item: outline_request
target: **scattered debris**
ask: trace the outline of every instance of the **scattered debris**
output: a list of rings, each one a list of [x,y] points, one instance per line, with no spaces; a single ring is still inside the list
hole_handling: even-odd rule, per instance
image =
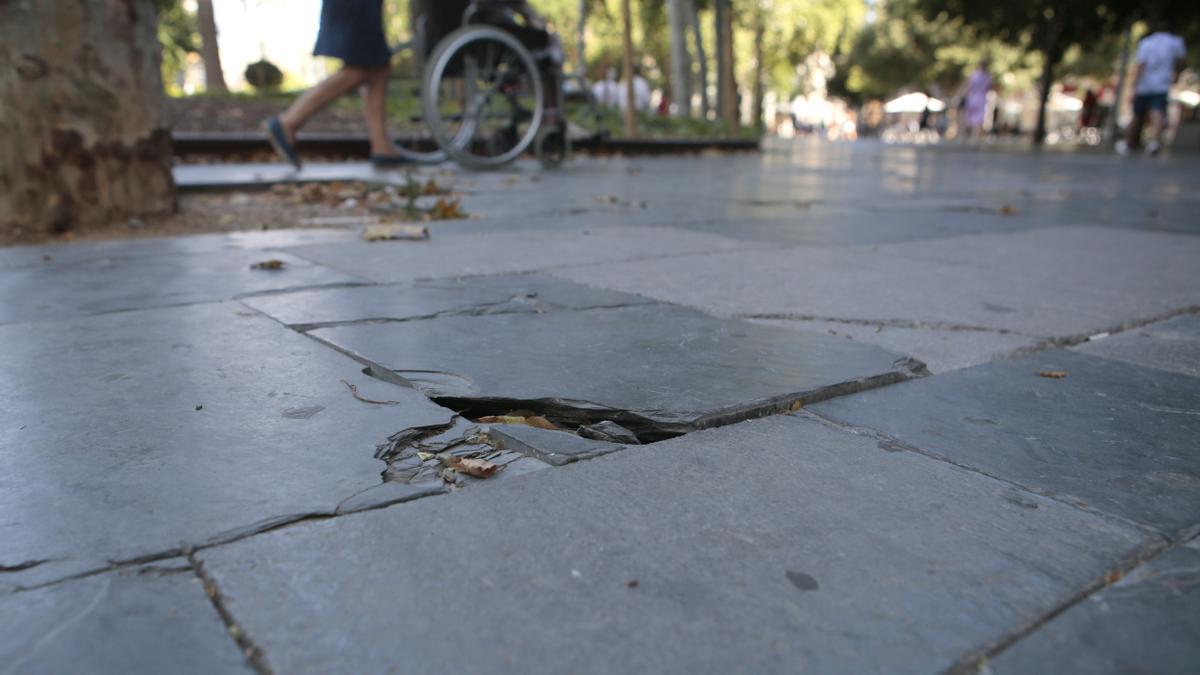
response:
[[[554,424],[544,417],[532,413],[526,414],[510,413],[509,415],[489,416],[479,417],[477,421],[483,424],[499,424],[522,425],[554,431],[561,430],[558,426]]]
[[[255,263],[250,266],[250,269],[255,270],[260,270],[277,271],[282,270],[285,266],[284,261],[276,259],[271,259]]]
[[[500,467],[498,465],[486,460],[471,458],[467,458],[451,455],[439,457],[445,467],[464,474],[483,479],[489,478],[496,474]]]
[[[366,241],[411,240],[426,240],[430,238],[428,226],[397,223],[377,223],[365,225],[362,232],[362,238]]]
[[[439,198],[435,203],[428,213],[431,220],[445,220],[464,219],[468,215],[461,209],[460,200],[456,199]]]
[[[633,432],[611,421],[606,420],[579,428],[578,435],[584,438],[596,440],[631,445],[639,445],[640,441]]]
[[[999,211],[999,214],[1009,216],[1014,215],[1018,212],[1016,208],[1009,204],[1004,204]]]
[[[627,587],[631,589],[636,588],[637,588],[639,584],[638,580],[634,579],[627,582]]]
[[[1048,370],[1044,371],[1039,371],[1038,374],[1040,377],[1052,379],[1062,379],[1067,377],[1068,373],[1067,371],[1059,370]]]
[[[357,386],[343,379],[340,381],[349,388],[353,396],[358,400],[367,403],[379,405],[399,405],[401,402],[388,400],[388,401],[370,399],[361,395],[358,390]]]
[[[195,410],[198,411],[202,410],[203,409],[203,405],[199,405],[199,404],[195,406]]]
[[[300,224],[309,226],[322,227],[353,226],[376,224],[382,221],[378,216],[360,215],[354,215],[352,216],[321,216],[305,218],[300,219]]]

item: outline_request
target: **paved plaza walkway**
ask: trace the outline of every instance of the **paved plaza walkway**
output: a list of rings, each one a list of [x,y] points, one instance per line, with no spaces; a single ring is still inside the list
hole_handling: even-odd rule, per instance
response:
[[[429,241],[364,242],[356,228],[287,230],[0,249],[0,673],[944,673],[1197,673],[1200,662],[1200,160],[851,144],[770,144],[762,154],[642,159],[578,159],[556,173],[523,164],[503,173],[453,175],[471,220],[433,223]],[[191,187],[289,178],[279,167],[180,167],[178,181]],[[314,178],[380,178],[355,164],[308,168]],[[463,467],[478,460],[501,467],[484,479]]]

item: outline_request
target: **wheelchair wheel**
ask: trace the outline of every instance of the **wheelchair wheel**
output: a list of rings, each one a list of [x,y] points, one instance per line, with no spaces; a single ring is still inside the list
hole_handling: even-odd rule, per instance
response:
[[[555,169],[561,166],[570,154],[570,141],[565,124],[550,125],[538,133],[535,146],[535,154],[544,169]]]
[[[466,167],[474,169],[491,169],[506,165],[526,151],[534,141],[542,125],[545,103],[542,78],[530,52],[511,34],[489,26],[468,25],[450,34],[438,46],[429,60],[425,73],[422,97],[424,116],[438,145],[453,159]]]
[[[393,51],[391,89],[400,93],[399,97],[388,97],[388,116],[396,150],[405,158],[416,163],[433,164],[445,161],[448,157],[438,144],[425,120],[422,108],[422,73],[414,47],[415,42],[397,46]]]

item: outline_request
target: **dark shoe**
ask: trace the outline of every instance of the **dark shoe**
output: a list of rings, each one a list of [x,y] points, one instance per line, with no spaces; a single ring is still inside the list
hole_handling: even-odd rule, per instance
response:
[[[371,155],[369,160],[373,167],[380,169],[391,169],[410,165],[414,162],[401,155]]]
[[[293,145],[288,141],[287,136],[278,117],[274,117],[265,122],[265,130],[269,141],[275,151],[281,158],[290,163],[299,171],[302,167],[302,163]]]

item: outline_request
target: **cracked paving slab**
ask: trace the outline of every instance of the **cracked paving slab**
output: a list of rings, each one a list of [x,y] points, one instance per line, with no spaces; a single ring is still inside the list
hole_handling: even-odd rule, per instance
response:
[[[231,299],[241,295],[327,285],[363,283],[363,278],[339,272],[292,255],[272,250],[221,250],[187,255],[158,255],[50,261],[42,266],[0,270],[0,324],[69,318],[112,312]],[[251,270],[253,264],[272,259],[282,261],[281,270]]]
[[[1101,227],[1070,227],[865,247],[815,248],[726,253],[553,270],[552,275],[589,285],[638,294],[698,308],[723,316],[789,315],[870,321],[899,320],[1005,331],[1033,337],[1084,336],[1200,304],[1200,275],[1195,274],[1195,261],[1200,258],[1200,237],[1133,231]]]
[[[1200,542],[1193,540],[1152,559],[1109,586],[1081,601],[988,662],[990,672],[996,674],[1047,672],[1060,673],[1154,673],[1158,675],[1186,675],[1195,672],[1200,659],[1200,548]]]
[[[654,303],[651,299],[574,284],[550,277],[534,275],[500,275],[456,280],[432,280],[394,286],[375,286],[307,291],[249,298],[242,302],[281,322],[296,327],[307,328],[330,324],[372,321],[400,321],[457,314],[538,313],[566,309],[573,310]]]
[[[280,672],[356,671],[543,673],[807,671],[816,672],[938,672],[993,646],[1157,544],[1151,533],[913,453],[885,452],[869,437],[850,434],[806,417],[779,416],[695,434],[447,497],[272,532],[199,553],[231,611]]]
[[[878,346],[893,351],[910,355],[926,364],[929,370],[935,374],[988,362],[1011,354],[1019,350],[1034,348],[1043,342],[1038,339],[1015,334],[970,330],[953,330],[945,328],[899,326],[882,323],[853,323],[822,320],[798,319],[752,319],[750,322],[801,331],[823,333]]]
[[[152,310],[57,322],[52,331],[39,324],[0,327],[0,517],[0,567],[47,559],[25,570],[0,573],[0,583],[28,586],[107,566],[109,561],[134,558],[241,535],[311,514],[331,514],[352,495],[358,507],[430,494],[430,489],[362,491],[380,484],[384,465],[372,456],[376,445],[401,428],[446,422],[452,415],[416,392],[362,376],[360,364],[233,302]],[[367,397],[398,402],[393,405],[371,405],[355,399],[341,380],[356,384]]]
[[[1010,361],[997,362],[810,406],[813,412],[842,423],[879,431],[907,444],[954,462],[1056,497],[1153,527],[1172,537],[1184,536],[1200,524],[1200,380],[1164,371],[1140,367],[1065,350],[1054,350]],[[1066,372],[1060,380],[1039,376],[1039,372]]]
[[[207,596],[201,583],[185,559],[176,558],[145,566],[133,567],[13,595],[0,595],[0,674],[23,675],[58,673],[87,673],[121,675],[128,673],[186,673],[200,675],[215,673],[253,673]]]
[[[535,271],[569,265],[582,265],[751,248],[763,246],[710,234],[696,233],[669,227],[606,227],[594,230],[566,229],[554,232],[532,231],[514,233],[506,230],[491,233],[436,236],[427,241],[368,242],[291,247],[286,249],[294,254],[344,272],[382,283],[390,283],[430,278],[458,277]],[[564,228],[570,227],[564,216]]]
[[[370,365],[373,372],[398,376],[451,408],[485,414],[504,413],[503,408],[531,408],[570,426],[611,419],[648,440],[783,411],[796,404],[902,380],[924,371],[920,364],[880,348],[825,336],[714,318],[686,308],[659,304],[584,311],[446,317],[430,321],[344,325],[314,330],[309,334]]]
[[[10,268],[37,267],[63,263],[76,264],[97,259],[116,259],[197,254],[227,251],[276,249],[286,246],[340,242],[357,239],[360,235],[357,231],[344,229],[313,228],[306,229],[258,230],[178,236],[76,242],[0,248],[0,271]]]
[[[1074,348],[1084,353],[1134,364],[1200,377],[1200,316],[1184,315],[1161,322],[1154,323],[1120,334],[1087,342]]]

